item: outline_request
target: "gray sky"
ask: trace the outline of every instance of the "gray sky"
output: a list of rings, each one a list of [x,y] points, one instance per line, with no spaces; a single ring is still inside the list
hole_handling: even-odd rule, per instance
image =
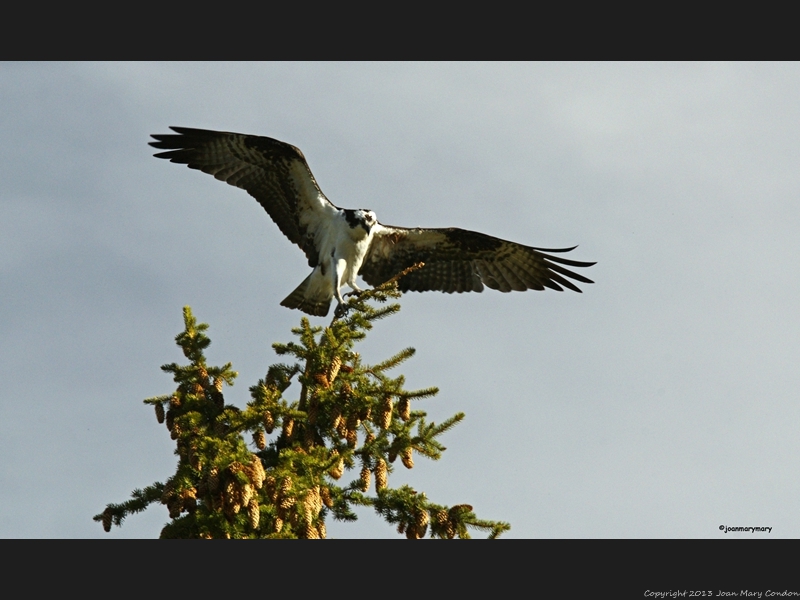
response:
[[[148,136],[178,125],[272,136],[301,147],[324,193],[338,206],[373,209],[385,225],[469,228],[536,247],[581,246],[568,257],[596,262],[582,293],[407,294],[399,315],[378,324],[360,350],[366,361],[377,362],[410,345],[418,354],[401,368],[410,389],[438,385],[441,394],[414,405],[438,421],[462,410],[467,420],[441,438],[448,450],[438,463],[420,458],[411,472],[398,465],[390,484],[410,483],[441,504],[470,503],[480,517],[511,522],[510,538],[629,538],[800,537],[799,361],[800,67],[796,64],[0,64],[0,512],[1,537],[155,537],[168,519],[166,508],[155,506],[107,534],[90,518],[108,503],[125,501],[132,490],[169,477],[174,468],[173,443],[142,399],[175,389],[160,364],[185,360],[172,339],[182,328],[182,305],[211,326],[210,363],[232,362],[240,376],[225,398],[243,407],[250,387],[277,361],[271,343],[288,340],[301,315],[278,304],[309,273],[304,258],[249,195],[199,172],[153,158]],[[329,535],[339,537],[398,537],[392,528],[365,511],[357,524],[329,524]],[[772,526],[771,534],[723,534],[718,526]]]

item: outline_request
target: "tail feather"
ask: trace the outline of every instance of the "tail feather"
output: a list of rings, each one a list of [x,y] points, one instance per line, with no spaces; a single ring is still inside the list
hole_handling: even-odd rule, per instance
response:
[[[328,314],[331,302],[331,298],[322,299],[318,298],[307,298],[312,277],[314,273],[313,271],[294,291],[281,302],[282,306],[292,309],[297,309],[310,315],[323,317]]]

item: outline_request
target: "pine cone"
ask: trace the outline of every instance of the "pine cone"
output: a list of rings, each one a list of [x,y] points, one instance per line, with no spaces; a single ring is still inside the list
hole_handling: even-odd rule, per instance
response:
[[[198,369],[198,375],[201,382],[202,383],[206,383],[208,379],[208,373],[207,369],[203,366],[201,365]]]
[[[366,445],[372,443],[375,439],[375,438],[374,434],[370,431],[368,431],[365,437],[364,445],[365,444]]]
[[[339,424],[337,428],[337,432],[340,438],[346,438],[347,436],[348,429],[347,428],[346,421],[343,417],[339,420]]]
[[[375,480],[376,492],[386,488],[388,483],[388,468],[385,461],[381,458],[379,458],[376,463],[375,472]]]
[[[348,429],[345,436],[347,443],[350,448],[356,448],[358,438],[356,429]]]
[[[411,447],[409,447],[403,450],[402,450],[400,454],[403,465],[408,469],[412,469],[414,465],[413,456],[413,451]]]
[[[362,492],[366,492],[369,490],[371,479],[371,472],[367,467],[363,467],[360,474],[360,484],[359,486]]]
[[[404,421],[408,421],[410,418],[410,400],[407,398],[402,398],[398,404],[398,413],[400,418]]]
[[[256,489],[261,489],[266,478],[266,474],[259,456],[253,455],[248,470],[248,475]]]
[[[278,506],[282,509],[287,510],[293,506],[297,501],[294,497],[289,495],[292,487],[292,481],[291,477],[287,477],[282,480],[277,494],[278,502]]]
[[[161,503],[166,505],[175,493],[175,484],[173,479],[169,479],[166,483],[163,490],[160,500]]]
[[[275,477],[271,475],[267,475],[264,480],[265,488],[268,496],[274,504],[277,500],[277,483]]]
[[[182,511],[183,503],[181,499],[176,497],[173,497],[168,501],[167,506],[169,513],[170,518],[174,519],[179,517]]]
[[[344,460],[340,457],[338,461],[329,471],[329,475],[337,480],[343,475],[344,471]],[[334,450],[330,453],[335,456],[338,456],[338,451]]]
[[[174,413],[171,408],[170,410],[167,410],[165,420],[166,426],[169,431],[172,431],[174,424]]]
[[[391,416],[393,403],[391,397],[386,396],[382,402],[380,412],[378,416],[377,425],[385,430],[389,428],[391,423]]]
[[[274,521],[274,528],[276,533],[280,533],[283,527],[284,523],[283,519],[279,518],[281,517],[276,517]]]
[[[352,412],[348,417],[346,426],[348,430],[356,430],[360,426],[361,422],[358,415]]]
[[[215,494],[219,491],[220,486],[219,471],[217,467],[212,467],[209,471],[207,479],[207,483],[210,493]]]
[[[303,523],[311,523],[314,517],[313,510],[312,501],[306,496],[303,501],[299,506],[299,512]]]
[[[415,513],[415,522],[418,527],[423,528],[427,527],[430,521],[430,516],[428,511],[424,509],[421,509]]]
[[[274,429],[274,418],[270,411],[265,411],[263,418],[264,426],[267,434],[271,434]]]
[[[397,528],[398,533],[402,535],[405,533],[406,529],[406,523],[401,521],[398,525]]]
[[[423,509],[415,513],[415,523],[417,532],[420,538],[424,537],[426,533],[429,522],[429,512]]]
[[[340,404],[334,404],[331,414],[332,422],[332,427],[337,430],[338,430],[341,424],[342,420],[342,410]]]
[[[181,404],[180,398],[177,396],[172,396],[170,400],[170,406],[175,409],[180,408]]]
[[[415,524],[408,524],[406,531],[406,535],[407,539],[419,539],[422,537],[419,532]]]
[[[331,387],[331,383],[326,375],[322,373],[314,374],[314,379],[317,384],[322,387],[327,389]]]
[[[264,430],[258,429],[253,435],[254,443],[260,450],[264,450],[266,446],[266,436]]]
[[[312,511],[315,516],[321,512],[323,504],[321,494],[321,490],[320,486],[315,486],[309,489],[308,495],[308,499],[311,503],[311,507]]]
[[[163,404],[159,403],[154,405],[155,409],[156,417],[159,424],[163,424],[165,419],[165,412]]]
[[[304,527],[303,534],[304,539],[319,539],[319,533],[317,529],[314,525],[310,523],[306,523]]]
[[[308,490],[303,500],[302,509],[305,522],[310,523],[315,519],[321,510],[322,506],[322,502],[320,493],[319,486],[314,486]]]
[[[253,529],[257,529],[259,524],[260,518],[260,511],[257,499],[252,497],[248,505],[248,514],[250,527]]]
[[[327,538],[326,531],[326,526],[323,520],[320,520],[317,525],[317,529],[319,534],[319,538],[321,539],[325,539]]]
[[[105,532],[110,532],[112,523],[112,514],[108,508],[103,512],[102,521],[103,528]]]
[[[254,495],[254,490],[252,484],[246,484],[240,487],[240,498],[239,503],[243,506],[248,506],[250,502]]]
[[[458,504],[460,505],[455,505],[451,507],[448,514],[452,517],[459,515],[461,513],[467,513],[473,511],[473,506],[466,504]]]
[[[334,505],[333,499],[332,499],[329,488],[323,485],[320,490],[320,494],[322,502],[324,503],[327,508],[332,509]]]
[[[332,384],[338,374],[342,364],[342,360],[339,356],[335,356],[332,360],[331,364],[329,368],[327,377],[330,383]]]
[[[213,385],[216,391],[220,393],[222,392],[224,381],[221,377],[215,377],[213,383]]]
[[[294,429],[294,419],[291,418],[284,420],[283,429],[283,434],[286,439],[291,439]]]
[[[241,495],[239,490],[234,481],[228,481],[225,486],[224,493],[224,503],[226,515],[230,518],[241,510],[242,505],[241,502]]]

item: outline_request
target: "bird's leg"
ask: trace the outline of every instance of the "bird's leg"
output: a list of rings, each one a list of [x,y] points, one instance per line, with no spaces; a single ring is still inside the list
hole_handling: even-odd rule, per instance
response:
[[[343,299],[352,296],[358,297],[365,291],[363,290],[353,283],[347,283],[353,290],[342,295]],[[338,318],[345,315],[349,307],[347,305],[340,303],[336,309],[335,314]]]
[[[349,296],[356,296],[356,297],[363,293],[363,290],[358,287],[355,283],[356,282],[348,282],[348,284],[352,289],[352,291],[348,292],[343,295],[345,298]]]
[[[333,281],[333,288],[334,296],[338,303],[334,315],[338,318],[343,316],[346,314],[347,310],[344,299],[341,292],[342,279],[346,268],[346,260],[341,258],[339,259],[332,255],[331,260],[332,265],[331,274]]]

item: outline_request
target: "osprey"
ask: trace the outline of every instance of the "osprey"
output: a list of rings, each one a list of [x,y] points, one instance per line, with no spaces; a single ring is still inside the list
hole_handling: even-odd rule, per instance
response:
[[[327,316],[332,298],[337,298],[337,315],[345,302],[340,289],[345,283],[356,293],[361,292],[355,281],[359,274],[369,285],[378,286],[416,263],[424,263],[423,267],[404,276],[398,282],[400,291],[482,292],[484,285],[502,292],[553,289],[561,292],[563,286],[577,292],[582,291],[566,277],[588,284],[591,280],[562,266],[588,267],[596,263],[573,261],[545,253],[567,253],[575,248],[550,249],[534,248],[471,231],[455,228],[428,229],[386,226],[378,222],[374,211],[361,209],[341,209],[331,203],[321,191],[301,151],[290,144],[266,137],[171,126],[175,134],[152,135],[151,146],[165,151],[153,155],[199,170],[245,190],[261,204],[283,233],[303,250],[313,271],[280,305],[316,316]]]

